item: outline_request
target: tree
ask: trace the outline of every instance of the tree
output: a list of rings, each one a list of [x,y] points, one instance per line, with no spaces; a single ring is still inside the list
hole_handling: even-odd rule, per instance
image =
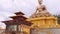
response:
[[[58,18],[58,24],[60,24],[60,15],[53,15]]]

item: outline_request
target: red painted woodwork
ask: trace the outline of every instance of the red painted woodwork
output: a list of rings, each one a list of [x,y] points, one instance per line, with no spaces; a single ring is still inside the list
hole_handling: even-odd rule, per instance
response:
[[[29,26],[33,25],[32,24],[31,22],[26,20],[27,19],[22,12],[18,12],[14,14],[16,14],[16,16],[11,16],[10,18],[14,19],[13,20],[3,21],[2,22],[6,24],[6,31],[3,33],[8,34],[21,34],[21,32],[15,31],[17,32],[12,32],[8,31],[11,25],[19,25],[23,24]],[[25,34],[24,32],[23,34]],[[26,34],[27,34],[27,33],[26,32]]]

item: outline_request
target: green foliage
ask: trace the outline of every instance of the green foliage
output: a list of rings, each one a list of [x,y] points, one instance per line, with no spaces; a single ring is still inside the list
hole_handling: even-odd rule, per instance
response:
[[[52,15],[58,18],[58,24],[60,24],[60,15]]]

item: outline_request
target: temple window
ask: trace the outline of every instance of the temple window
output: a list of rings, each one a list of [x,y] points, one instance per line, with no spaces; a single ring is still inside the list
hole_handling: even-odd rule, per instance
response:
[[[23,31],[21,29],[21,25],[11,25],[10,27],[10,31]]]
[[[21,25],[18,25],[18,31],[21,31]]]
[[[10,27],[10,31],[17,31],[17,25],[11,25]]]

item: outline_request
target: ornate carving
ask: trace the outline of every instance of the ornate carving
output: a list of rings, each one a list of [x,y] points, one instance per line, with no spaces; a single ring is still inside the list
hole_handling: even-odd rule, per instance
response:
[[[47,10],[45,6],[45,5],[42,4],[42,0],[38,0],[39,4],[37,8],[35,13],[31,15],[31,18],[38,17],[45,17],[52,16]]]

